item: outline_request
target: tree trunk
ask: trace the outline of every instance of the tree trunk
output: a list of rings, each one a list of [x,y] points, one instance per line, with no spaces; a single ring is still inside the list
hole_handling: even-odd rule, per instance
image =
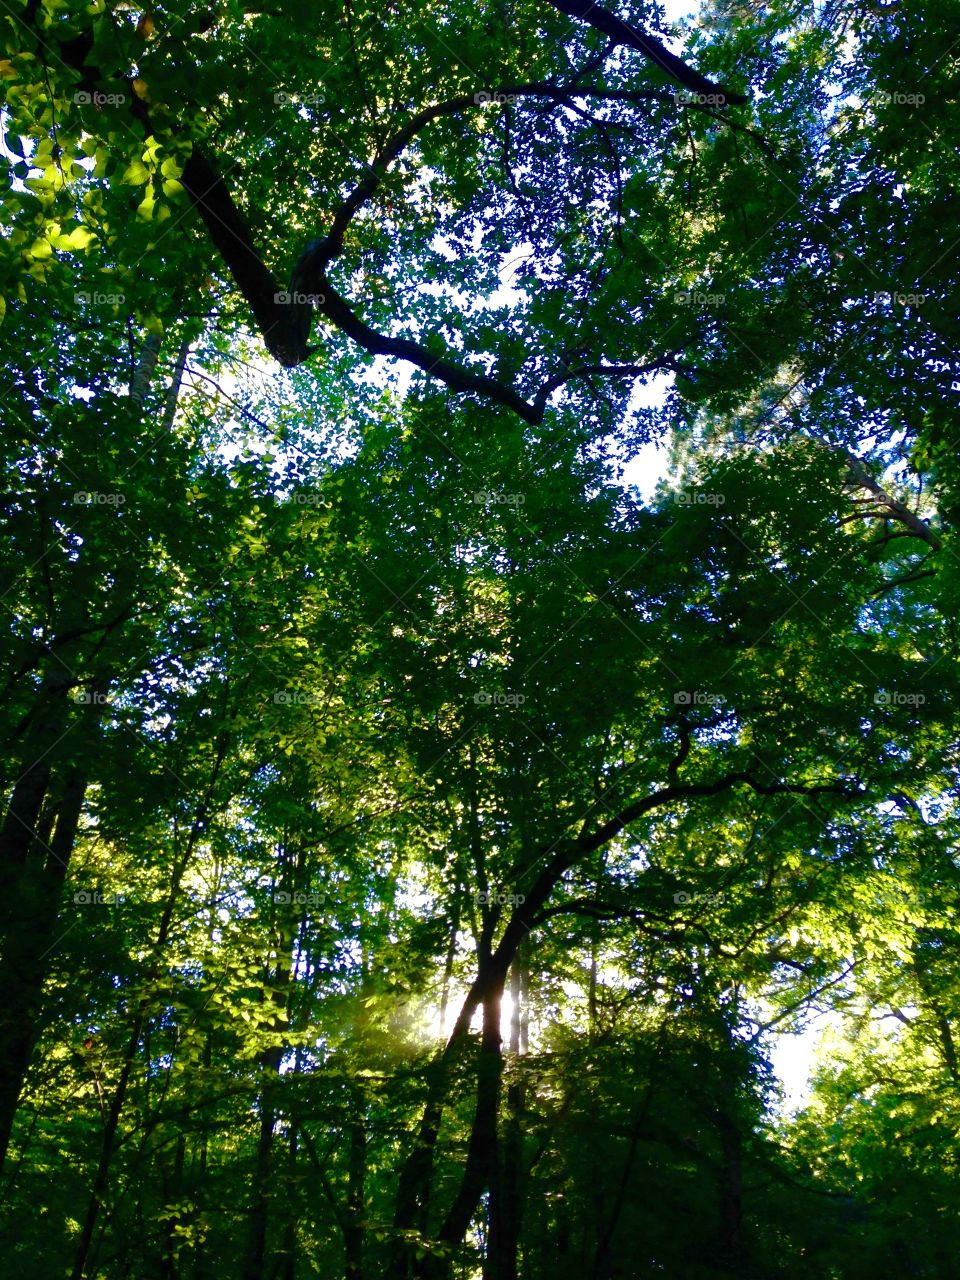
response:
[[[260,1094],[260,1123],[253,1182],[253,1202],[250,1210],[248,1240],[242,1275],[243,1280],[263,1280],[263,1270],[266,1251],[276,1110],[273,1100],[274,1076],[278,1076],[283,1054],[283,1047],[274,1047],[265,1051],[261,1058],[264,1083]]]
[[[295,1200],[291,1202],[284,1230],[282,1244],[277,1254],[273,1274],[273,1280],[295,1280],[297,1265],[297,1242],[296,1238],[297,1218],[297,1208]],[[288,1166],[291,1178],[296,1174],[298,1157],[298,1132],[295,1126],[291,1125],[289,1137],[288,1156]],[[294,1070],[299,1070],[299,1060]]]
[[[264,1274],[272,1181],[274,1139],[277,1114],[274,1095],[285,1051],[285,1044],[276,1044],[266,1049],[261,1056],[262,1084],[260,1099],[260,1127],[253,1182],[253,1199],[250,1211],[248,1241],[242,1274],[243,1280],[264,1280]],[[288,996],[293,977],[291,969],[291,952],[296,931],[288,923],[287,932],[281,927],[277,940],[272,992],[263,991],[263,1000],[272,1000],[278,1014],[286,1020],[288,1013]],[[293,887],[293,862],[283,848],[280,855],[280,878],[277,886],[289,891]]]
[[[60,796],[49,805],[44,824],[38,821],[51,784],[50,754],[56,742],[56,728],[65,722],[65,708],[60,707],[60,716],[51,710],[38,719],[32,750],[51,737],[43,759],[36,755],[33,764],[21,769],[4,825],[4,868],[3,953],[0,962],[0,990],[3,1002],[0,1018],[0,1168],[6,1157],[16,1111],[36,1037],[46,970],[44,960],[56,944],[62,887],[73,849],[86,789],[86,774],[74,766],[67,772]],[[44,860],[38,826],[49,832],[51,812],[57,815]]]
[[[507,1115],[500,1182],[500,1229],[496,1234],[500,1246],[491,1275],[498,1280],[517,1280],[519,1243],[522,1214],[523,1140],[522,1117],[525,1100],[525,1091],[521,1071],[521,1056],[525,1049],[525,1027],[524,998],[526,993],[525,964],[520,952],[511,968],[510,985],[512,1003],[509,1050],[513,1074],[507,1089]]]
[[[348,1174],[347,1217],[345,1229],[345,1280],[362,1280],[364,1233],[363,1224],[365,1201],[366,1153],[366,1106],[362,1091],[354,1089],[355,1117],[350,1128],[350,1140]]]
[[[142,405],[151,386],[156,365],[162,345],[162,336],[155,332],[148,332],[144,341],[138,361],[130,382],[130,396],[138,405]]]
[[[444,969],[440,1008],[440,1030],[441,1036],[446,1036],[446,1023],[450,989],[452,981],[457,939],[460,922],[460,887],[458,883],[454,901],[454,907],[451,915],[449,939],[444,964]]]
[[[107,1188],[118,1128],[146,1019],[147,1001],[142,999],[134,1017],[123,1058],[120,1073],[104,1129],[100,1153],[85,1217],[75,1254],[71,1280],[85,1280],[94,1233]],[[205,827],[214,791],[227,750],[227,740],[224,736],[220,741],[209,784],[199,804],[184,851],[173,868],[170,889],[152,949],[150,970],[154,972],[161,961],[170,931],[183,877],[192,858],[195,847]]]
[[[87,767],[67,762],[58,778],[62,755],[56,748],[76,728],[96,731],[110,680],[99,672],[90,684],[90,701],[72,717],[66,694],[80,682],[81,661],[65,662],[61,648],[42,680],[34,711],[27,725],[25,748],[0,833],[0,1015],[0,1170],[5,1161],[16,1112],[36,1036],[46,970],[45,959],[55,945],[62,888],[73,848],[86,790]],[[130,397],[141,405],[151,384],[161,344],[158,335],[148,334],[131,380]],[[56,827],[47,847],[42,816],[45,801],[58,792]],[[70,761],[90,760],[90,744],[69,739]],[[85,615],[76,634],[96,634]],[[102,629],[104,636],[125,618],[126,611]],[[50,853],[45,865],[33,854],[46,846]],[[86,593],[78,587],[77,598],[86,602]],[[56,602],[51,598],[51,613],[57,613]],[[178,366],[176,385],[178,389],[182,366]],[[48,806],[46,822],[48,830],[51,812]]]
[[[75,682],[72,676],[58,669],[46,673],[37,696],[37,704],[26,740],[23,762],[18,772],[0,834],[0,948],[5,947],[13,922],[16,891],[32,846],[39,836],[37,828],[50,779],[52,763],[51,753],[67,731],[69,710],[66,695]]]
[[[490,1191],[489,1253],[496,1259],[502,1247],[503,1227],[497,1128],[501,1092],[502,1052],[500,1023],[503,985],[502,979],[486,996],[483,1003],[483,1027],[477,1073],[477,1103],[461,1185],[438,1236],[439,1240],[453,1246],[461,1244],[485,1189]]]
[[[171,1205],[178,1203],[183,1188],[183,1174],[186,1152],[186,1136],[182,1131],[177,1138],[172,1176],[168,1179],[161,1168],[164,1204]],[[172,1217],[166,1222],[166,1231],[160,1263],[161,1280],[177,1280],[179,1268],[176,1226],[176,1219]]]

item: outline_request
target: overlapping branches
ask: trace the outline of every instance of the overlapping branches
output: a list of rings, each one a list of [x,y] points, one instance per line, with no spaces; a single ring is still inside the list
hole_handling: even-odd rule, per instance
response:
[[[471,393],[500,405],[535,426],[543,420],[550,397],[567,382],[579,378],[634,378],[660,371],[691,373],[673,349],[624,363],[598,362],[560,369],[531,394],[435,350],[435,345],[383,333],[370,326],[330,282],[327,268],[343,251],[345,234],[355,216],[369,204],[391,166],[430,124],[442,117],[480,108],[492,95],[488,89],[423,107],[393,134],[370,165],[366,174],[337,207],[327,234],[311,242],[294,267],[289,289],[283,289],[268,265],[213,156],[194,144],[182,174],[182,183],[241,294],[247,302],[270,353],[285,367],[297,367],[313,353],[308,342],[315,312],[370,354],[404,359],[459,394]],[[555,8],[604,32],[610,40],[605,57],[619,43],[642,53],[670,78],[715,106],[742,101],[700,75],[655,40],[595,4],[557,3]],[[567,85],[544,82],[500,85],[493,93],[508,98],[537,97],[575,108],[575,98],[639,103],[667,96],[658,90],[614,91],[582,85],[583,72]],[[94,50],[92,35],[58,43],[38,28],[35,5],[26,12],[37,37],[41,57],[48,63],[54,59],[79,73],[85,83],[96,83],[102,76],[91,60]],[[154,133],[149,108],[129,84],[130,111],[147,137]]]

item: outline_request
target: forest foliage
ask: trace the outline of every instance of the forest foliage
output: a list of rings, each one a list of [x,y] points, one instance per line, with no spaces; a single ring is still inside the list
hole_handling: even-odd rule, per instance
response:
[[[711,0],[687,20],[643,2],[369,0],[12,0],[0,14],[3,158],[0,361],[4,820],[0,829],[0,1257],[19,1280],[308,1280],[608,1280],[654,1276],[762,1280],[952,1279],[960,1240],[958,857],[958,273],[960,12],[950,0]],[[825,1030],[803,1106],[785,1108],[771,1052],[812,1023]],[[631,482],[654,443],[662,466],[655,492]]]

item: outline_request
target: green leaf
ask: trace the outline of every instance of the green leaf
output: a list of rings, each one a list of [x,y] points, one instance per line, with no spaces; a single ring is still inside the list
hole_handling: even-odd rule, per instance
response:
[[[143,185],[151,180],[151,172],[140,159],[133,159],[127,166],[120,179],[121,182],[132,185]]]

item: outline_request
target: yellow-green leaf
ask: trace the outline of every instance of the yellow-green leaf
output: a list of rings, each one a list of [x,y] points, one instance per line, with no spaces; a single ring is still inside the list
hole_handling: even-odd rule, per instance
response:
[[[88,227],[79,226],[67,234],[62,234],[56,237],[53,242],[55,248],[73,251],[85,251],[96,238]]]
[[[133,185],[141,185],[149,181],[151,176],[150,172],[141,160],[133,160],[126,168],[121,178],[121,182]]]

